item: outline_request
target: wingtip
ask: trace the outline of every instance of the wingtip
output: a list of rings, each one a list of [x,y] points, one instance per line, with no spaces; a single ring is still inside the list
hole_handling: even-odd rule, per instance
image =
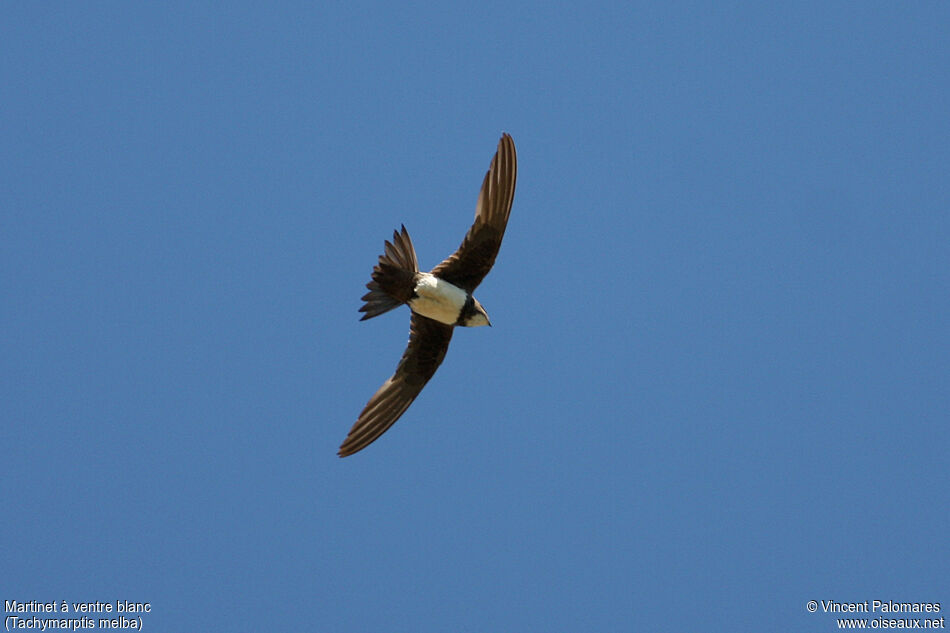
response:
[[[337,457],[342,458],[347,457],[352,455],[359,451],[362,448],[355,448],[349,444],[349,438],[347,438],[339,448],[337,452]]]

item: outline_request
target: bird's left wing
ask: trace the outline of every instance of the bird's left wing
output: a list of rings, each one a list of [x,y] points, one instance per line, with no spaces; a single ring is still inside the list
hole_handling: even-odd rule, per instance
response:
[[[411,319],[410,336],[408,345],[393,376],[389,378],[369,400],[338,452],[339,457],[345,457],[365,448],[391,427],[407,409],[433,375],[445,357],[454,328],[423,316],[413,313]]]
[[[517,157],[514,143],[510,135],[503,134],[482,185],[478,199],[474,222],[457,251],[432,270],[432,274],[472,293],[492,268],[504,235],[514,196],[517,173]]]

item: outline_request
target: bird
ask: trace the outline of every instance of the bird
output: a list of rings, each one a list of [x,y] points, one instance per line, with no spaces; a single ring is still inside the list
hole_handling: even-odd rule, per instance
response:
[[[360,320],[373,318],[405,304],[411,311],[409,341],[394,373],[368,401],[338,451],[339,458],[349,456],[365,448],[377,439],[401,417],[432,377],[444,359],[455,327],[491,326],[488,313],[472,293],[492,268],[502,243],[514,197],[517,172],[517,160],[514,142],[509,134],[503,133],[482,184],[477,200],[474,222],[457,250],[429,272],[420,272],[414,247],[404,224],[394,233],[392,242],[385,240],[385,248],[373,270],[359,311],[365,313]]]

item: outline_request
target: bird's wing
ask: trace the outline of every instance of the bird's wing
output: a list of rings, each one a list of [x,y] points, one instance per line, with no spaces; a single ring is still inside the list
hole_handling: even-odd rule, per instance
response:
[[[517,171],[517,160],[514,142],[508,134],[503,134],[482,185],[477,203],[474,223],[466,235],[458,250],[432,270],[432,274],[470,292],[476,288],[491,269],[499,250],[508,220],[514,196]]]
[[[445,357],[454,328],[423,316],[412,313],[409,343],[393,376],[388,379],[370,399],[338,451],[339,457],[345,457],[365,448],[392,426],[407,409],[433,375]]]

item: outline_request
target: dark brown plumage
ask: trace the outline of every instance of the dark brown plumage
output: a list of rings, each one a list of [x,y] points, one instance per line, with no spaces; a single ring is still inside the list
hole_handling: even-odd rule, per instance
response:
[[[370,290],[361,299],[366,303],[358,310],[366,313],[360,320],[365,320],[386,312],[410,300],[418,267],[415,251],[404,224],[399,232],[394,231],[392,243],[385,241],[385,249],[372,273],[372,280],[365,286]]]
[[[431,274],[465,291],[468,295],[464,306],[459,312],[457,324],[464,324],[465,313],[482,307],[470,296],[493,266],[503,238],[513,200],[517,173],[517,161],[514,143],[509,134],[503,134],[479,193],[474,222],[457,251],[433,269]],[[407,409],[443,361],[453,333],[454,327],[412,311],[409,343],[394,373],[369,400],[338,451],[340,457],[348,456],[366,447],[391,427]],[[360,311],[364,312],[363,320],[379,315],[414,299],[416,281],[425,273],[419,273],[415,251],[408,233],[403,225],[400,232],[394,232],[393,242],[386,241],[384,253],[375,267]]]
[[[517,161],[515,147],[511,137],[505,133],[500,140],[496,154],[485,177],[479,194],[474,222],[457,251],[442,262],[431,271],[434,275],[470,292],[474,291],[491,269],[499,251],[508,220],[514,196],[517,173]]]
[[[367,403],[339,450],[339,456],[343,457],[354,453],[366,447],[391,427],[406,410],[432,376],[445,357],[454,328],[417,314],[413,313],[411,319],[409,343],[393,376],[386,381]]]

